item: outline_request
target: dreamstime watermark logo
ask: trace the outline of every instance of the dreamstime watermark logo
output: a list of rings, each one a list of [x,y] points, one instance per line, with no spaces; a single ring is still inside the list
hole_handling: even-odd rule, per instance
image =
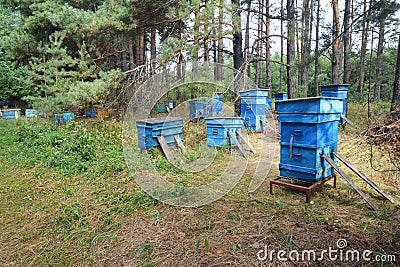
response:
[[[230,155],[225,159],[226,167],[219,171],[216,180],[200,186],[187,187],[167,180],[154,166],[154,162],[147,153],[143,153],[138,146],[138,140],[143,140],[143,133],[139,134],[136,125],[137,121],[149,118],[152,110],[163,97],[177,88],[189,90],[205,84],[209,87],[219,88],[224,92],[236,92],[257,88],[255,84],[244,74],[228,66],[209,63],[204,63],[190,69],[189,64],[182,66],[177,66],[173,69],[163,71],[152,76],[140,86],[131,99],[125,113],[123,128],[123,146],[125,159],[128,167],[137,184],[147,193],[158,200],[171,205],[183,207],[193,207],[205,205],[217,200],[225,195],[236,186],[246,171],[249,160],[232,149]],[[248,192],[254,192],[263,182],[267,176],[274,161],[275,152],[278,142],[272,114],[270,110],[266,120],[265,134],[259,136],[263,141],[257,145],[258,155],[252,157],[256,165],[252,174],[251,181],[248,187]],[[207,146],[205,139],[199,143],[201,157],[194,160],[190,160],[183,156],[180,151],[172,151],[174,160],[169,162],[184,173],[195,173],[203,171],[210,167],[216,157],[216,148]],[[167,116],[182,118],[184,124],[190,120],[190,105],[189,100],[177,105]],[[224,67],[224,79],[215,76],[215,69]],[[231,107],[232,112],[231,116],[235,115]],[[225,109],[229,108],[224,104]]]
[[[284,262],[286,261],[297,262],[323,261],[324,260],[346,262],[396,262],[396,255],[389,255],[377,254],[370,250],[363,250],[349,249],[348,244],[346,239],[338,239],[336,243],[336,247],[334,248],[330,246],[326,249],[320,251],[314,250],[277,250],[273,249],[269,250],[267,246],[257,252],[257,257],[259,261],[268,261],[272,262],[276,260]]]

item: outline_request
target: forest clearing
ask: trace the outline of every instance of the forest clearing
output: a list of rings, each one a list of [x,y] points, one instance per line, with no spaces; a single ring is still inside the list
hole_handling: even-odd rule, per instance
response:
[[[313,1],[231,0],[140,0],[110,1],[0,0],[0,244],[0,266],[399,266],[400,256],[400,5],[396,0],[317,0]]]

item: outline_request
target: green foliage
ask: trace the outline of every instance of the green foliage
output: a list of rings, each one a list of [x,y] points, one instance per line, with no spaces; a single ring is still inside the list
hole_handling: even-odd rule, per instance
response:
[[[122,73],[116,70],[105,72],[100,71],[95,68],[90,59],[86,58],[87,54],[86,45],[83,44],[79,52],[79,57],[75,58],[69,55],[66,48],[62,46],[63,42],[63,37],[58,33],[50,36],[50,44],[45,44],[40,47],[41,56],[33,58],[30,66],[35,74],[36,88],[36,95],[25,98],[33,103],[34,108],[46,112],[58,111],[71,108],[84,107],[89,103],[94,103],[99,102],[103,99],[109,90],[118,86],[117,81],[122,77]]]
[[[8,142],[4,144],[7,148],[9,155],[14,157],[21,164],[39,164],[51,168],[55,168],[64,173],[71,174],[78,174],[84,172],[89,172],[94,175],[107,172],[119,172],[125,169],[123,158],[121,139],[115,137],[121,137],[121,130],[120,125],[113,127],[105,127],[101,121],[91,125],[87,122],[82,122],[72,121],[63,126],[58,126],[51,122],[36,120],[21,120],[17,122],[11,121],[5,121],[5,129],[11,129],[3,131],[4,138],[9,138]]]
[[[19,98],[27,96],[31,94],[30,85],[31,87],[31,72],[27,68],[23,66],[16,68],[10,62],[6,61],[0,61],[0,99],[5,98],[3,99],[12,98]]]

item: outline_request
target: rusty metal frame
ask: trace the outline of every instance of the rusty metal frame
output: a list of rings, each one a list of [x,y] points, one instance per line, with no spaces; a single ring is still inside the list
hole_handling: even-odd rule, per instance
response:
[[[323,184],[333,178],[333,188],[336,188],[336,173],[335,173],[323,179],[310,184],[309,186],[304,186],[292,183],[280,181],[282,179],[288,179],[294,181],[300,181],[305,182],[304,180],[296,179],[280,176],[274,179],[270,179],[270,193],[272,196],[273,192],[273,185],[282,186],[294,189],[305,192],[306,194],[306,203],[310,203],[311,191],[318,186]]]

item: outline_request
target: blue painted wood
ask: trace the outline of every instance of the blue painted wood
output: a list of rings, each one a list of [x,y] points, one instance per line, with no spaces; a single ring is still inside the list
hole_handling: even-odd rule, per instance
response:
[[[289,143],[292,138],[293,145],[310,146],[323,146],[323,145],[338,141],[338,132],[339,120],[321,123],[293,123],[281,122],[281,143]]]
[[[26,109],[25,112],[25,117],[30,118],[32,118],[36,116],[37,110],[33,109]]]
[[[321,123],[335,121],[339,121],[340,119],[340,115],[339,113],[329,114],[306,114],[297,113],[293,114],[279,114],[278,119],[278,121],[283,122],[305,123]]]
[[[288,93],[276,93],[275,92],[274,97],[276,101],[287,100],[288,98]]]
[[[348,84],[333,84],[335,85],[330,85],[320,86],[322,96],[326,97],[330,97],[339,98],[343,100],[343,109],[342,113],[345,117],[347,113],[347,104],[348,90],[350,85]]]
[[[325,159],[321,158],[321,154],[331,155],[336,160],[332,153],[337,151],[338,135],[338,128],[340,119],[340,115],[343,109],[342,99],[327,97],[315,97],[310,98],[276,101],[276,109],[279,115],[278,120],[280,124],[281,133],[280,170],[280,175],[291,178],[302,179],[312,181],[317,181],[327,177],[335,171]]]
[[[21,109],[8,109],[6,110],[1,110],[3,120],[4,119],[18,119],[21,115]]]
[[[268,106],[268,90],[249,90],[251,91],[240,92],[241,96],[241,116],[244,120],[245,127],[250,129],[259,131],[265,129],[266,115],[267,110]],[[247,96],[250,94],[252,96]]]
[[[61,114],[55,113],[54,116],[54,122],[57,124],[65,123],[66,122],[74,119],[74,114],[71,112],[66,112],[62,113],[59,113]]]
[[[222,101],[219,97],[219,99],[211,98],[210,99],[206,98],[199,98],[197,99],[193,99],[189,101],[189,105],[190,119],[193,119],[213,117],[217,116],[218,114],[222,112]]]
[[[85,116],[88,117],[95,117],[97,114],[97,110],[93,108],[91,109],[86,109],[85,112]]]
[[[275,101],[275,107],[278,114],[285,113],[289,113],[293,114],[300,113],[311,114],[342,113],[343,109],[343,101],[342,99],[326,97],[312,97],[310,98],[306,98],[292,99],[280,101]]]
[[[236,134],[236,132],[240,130],[244,127],[242,118],[236,117],[216,117],[212,118],[206,118],[205,121],[207,129],[207,135],[206,139],[209,146],[217,146],[230,145],[234,145],[234,141],[230,140],[228,132],[230,131]],[[240,143],[240,138],[236,137]]]
[[[281,158],[279,167],[281,175],[293,178],[311,180],[317,181],[327,177],[332,174],[331,166],[325,159],[321,157],[321,154],[331,155],[332,158],[337,162],[336,157],[331,153],[337,150],[337,141],[322,146],[302,145],[286,143],[287,142],[281,142],[281,149],[280,154]]]
[[[217,114],[222,114],[222,106],[224,95],[223,93],[216,93],[212,99],[216,101],[215,106],[215,110]]]
[[[158,118],[151,118],[149,119],[136,121],[136,125],[138,130],[138,146],[143,149],[149,149],[160,145],[156,137],[159,135],[163,135],[165,139],[167,144],[176,144],[174,137],[174,135],[179,135],[181,139],[183,138],[182,133],[183,119],[174,117],[162,117]]]
[[[239,92],[239,94],[241,98],[246,97],[268,97],[269,91],[269,89],[250,89],[252,90],[248,90]]]

